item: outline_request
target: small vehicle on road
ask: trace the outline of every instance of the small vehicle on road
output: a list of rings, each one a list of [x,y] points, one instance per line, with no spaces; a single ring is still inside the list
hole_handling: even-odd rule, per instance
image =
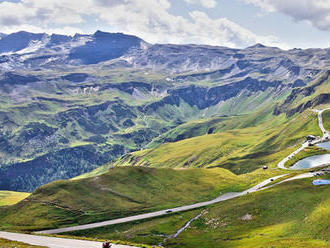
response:
[[[172,210],[166,210],[166,213],[172,213],[174,211]]]
[[[102,244],[102,248],[111,248],[112,246],[110,242],[107,241]]]

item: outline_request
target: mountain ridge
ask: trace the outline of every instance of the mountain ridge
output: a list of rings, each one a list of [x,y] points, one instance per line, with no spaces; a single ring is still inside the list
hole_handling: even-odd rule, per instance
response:
[[[167,70],[173,73],[222,70],[236,64],[238,75],[245,67],[253,69],[254,63],[266,62],[274,64],[272,66],[282,67],[287,70],[291,68],[315,70],[319,67],[330,66],[329,57],[329,49],[292,49],[287,51],[274,47],[269,47],[259,44],[242,49],[238,49],[216,46],[189,44],[184,45],[166,44],[151,44],[136,36],[119,33],[110,33],[98,31],[91,35],[79,34],[72,36],[42,33],[38,34],[21,31],[4,36],[0,41],[0,52],[3,58],[0,64],[1,70],[22,69],[27,68],[32,69],[57,67],[57,70],[61,67],[84,65],[102,63],[111,60],[114,65],[118,59],[128,67],[145,68],[156,70]],[[283,76],[284,71],[277,71],[277,76]],[[262,70],[266,72],[268,67],[264,65]],[[262,68],[254,68],[254,72],[260,70]]]

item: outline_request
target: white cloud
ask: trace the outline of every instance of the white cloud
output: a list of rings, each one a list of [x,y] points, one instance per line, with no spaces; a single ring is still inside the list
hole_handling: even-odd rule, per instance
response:
[[[254,44],[258,42],[268,45],[277,45],[287,48],[282,44],[278,43],[277,38],[270,36],[259,36],[231,21],[225,18],[212,19],[206,13],[199,11],[194,11],[190,13],[190,18],[185,18],[181,16],[176,16],[169,13],[171,5],[169,0],[75,0],[68,1],[66,0],[44,0],[40,1],[30,0],[23,0],[19,3],[12,3],[4,2],[0,3],[0,31],[6,33],[11,31],[24,30],[36,32],[43,31],[70,34],[77,32],[83,32],[85,26],[106,29],[103,31],[122,32],[137,35],[149,42],[154,43],[193,43],[228,46],[233,47],[242,47]],[[213,0],[200,1],[209,6],[212,5]],[[102,22],[102,27],[98,26]]]
[[[316,27],[322,30],[330,30],[330,0],[243,0],[246,2],[251,3],[255,5],[260,7],[269,12],[279,12],[287,15],[291,17],[297,21],[307,21]]]
[[[183,0],[186,2],[192,4],[197,4],[202,6],[206,8],[215,8],[217,4],[216,0]]]
[[[77,1],[69,1],[59,0],[55,1],[47,0],[40,1],[26,0],[22,0],[22,2],[16,3],[8,2],[4,2],[0,3],[0,24],[4,26],[13,26],[21,24],[29,24],[37,26],[43,26],[50,23],[55,24],[64,24],[68,23],[73,24],[77,24],[82,23],[83,20],[79,11],[81,6],[85,5],[83,3],[80,6]]]

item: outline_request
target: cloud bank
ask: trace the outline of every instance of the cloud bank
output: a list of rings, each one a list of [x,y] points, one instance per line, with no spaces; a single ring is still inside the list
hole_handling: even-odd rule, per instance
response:
[[[183,0],[186,2],[190,4],[195,4],[200,5],[205,8],[212,8],[216,7],[217,3],[216,0]]]
[[[42,32],[68,34],[80,33],[84,33],[85,27],[91,26],[105,31],[116,32],[122,32],[136,35],[152,43],[191,43],[215,45],[219,45],[233,47],[243,47],[258,43],[279,46],[286,48],[285,45],[278,42],[277,38],[273,36],[263,36],[257,35],[245,28],[225,18],[220,18],[214,19],[210,17],[204,12],[199,9],[189,13],[189,17],[178,16],[170,13],[171,4],[169,0],[69,0],[44,0],[40,1],[30,0],[23,0],[19,3],[5,2],[0,2],[0,32],[7,33],[23,30],[34,32]],[[204,8],[213,8],[217,4],[215,0],[176,0],[179,1],[202,5]]]
[[[245,2],[251,3],[255,5],[260,7],[269,12],[278,12],[282,13],[291,17],[296,21],[306,21],[310,23],[315,27],[321,30],[330,30],[330,0],[245,0]]]

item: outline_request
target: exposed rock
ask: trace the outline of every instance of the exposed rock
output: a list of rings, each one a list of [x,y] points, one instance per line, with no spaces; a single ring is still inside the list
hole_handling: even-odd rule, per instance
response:
[[[67,75],[66,75],[62,77],[63,79],[73,82],[78,82],[76,83],[84,82],[89,76],[88,74],[84,73],[72,73]]]
[[[134,47],[139,48],[144,41],[136,36],[127,35],[120,33],[107,33],[98,31],[92,36],[92,40],[85,43],[85,45],[75,48],[71,51],[69,55],[69,59],[78,60],[85,64],[95,64],[104,61],[113,59],[118,58],[124,55],[129,50]]]
[[[239,218],[244,221],[248,221],[253,219],[253,216],[251,214],[247,214],[241,217]]]
[[[3,84],[9,84],[13,85],[17,84],[21,84],[25,85],[26,84],[35,82],[40,81],[36,76],[26,75],[22,75],[12,72],[7,72],[3,74],[2,79],[0,76],[0,85]]]

